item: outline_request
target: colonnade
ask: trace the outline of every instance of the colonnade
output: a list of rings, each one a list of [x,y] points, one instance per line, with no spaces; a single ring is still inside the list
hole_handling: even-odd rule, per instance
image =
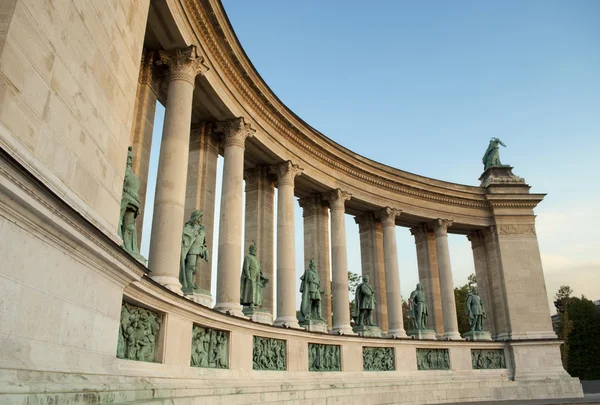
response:
[[[294,209],[295,179],[304,171],[295,161],[288,160],[273,164],[264,163],[248,168],[244,160],[246,140],[254,135],[255,129],[241,117],[218,122],[205,122],[191,127],[192,101],[196,76],[204,74],[208,69],[192,47],[155,54],[156,62],[168,67],[166,110],[158,170],[149,260],[150,277],[181,295],[181,286],[178,280],[182,226],[193,210],[203,210],[208,245],[212,246],[216,192],[216,166],[219,152],[224,158],[219,225],[218,256],[210,259],[217,261],[217,285],[214,309],[236,316],[244,316],[240,302],[241,253],[255,240],[258,246],[257,257],[267,278],[277,281],[277,303],[274,302],[274,282],[269,283],[265,289],[262,309],[271,317],[270,322],[277,326],[297,328]],[[323,315],[332,333],[352,334],[349,309],[347,248],[345,222],[346,204],[353,196],[346,190],[337,188],[301,196],[299,203],[303,211],[304,227],[304,262],[315,260],[323,289]],[[384,206],[356,216],[360,237],[362,276],[369,275],[377,295],[376,322],[389,337],[405,337],[408,325],[404,325],[395,229],[398,217],[403,214],[399,207]],[[415,224],[409,229],[415,238],[419,279],[426,293],[429,309],[428,329],[434,330],[438,339],[460,339],[457,320],[447,233],[453,222],[450,218],[434,218]],[[493,275],[493,237],[486,238],[483,231],[475,230],[468,236],[472,243],[477,275],[480,280],[482,297],[491,304],[492,330],[495,336],[510,330],[507,301],[501,293],[490,294],[496,288],[504,288],[501,275]],[[211,276],[210,265],[201,263],[195,280],[200,289],[190,298],[205,305],[210,303]],[[143,144],[149,132],[147,127],[135,128],[132,138]],[[273,205],[275,187],[278,191],[277,208]],[[275,303],[277,307],[277,318],[273,319]],[[273,263],[275,248],[278,262]],[[241,228],[245,211],[245,229]],[[246,192],[246,207],[242,205]],[[277,226],[277,240],[273,233]]]

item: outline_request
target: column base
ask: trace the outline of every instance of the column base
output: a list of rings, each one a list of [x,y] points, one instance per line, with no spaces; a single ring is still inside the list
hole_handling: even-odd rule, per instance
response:
[[[308,320],[301,322],[299,325],[308,331],[313,332],[317,332],[328,333],[327,324],[325,321],[316,320]]]
[[[443,338],[445,340],[464,340],[461,336],[457,331],[453,331],[451,332],[445,332]]]
[[[250,319],[255,322],[264,324],[273,325],[273,317],[271,313],[268,309],[263,309],[261,308],[244,306],[243,310],[243,314]]]
[[[331,331],[332,334],[343,335],[356,335],[353,331],[352,327],[348,324],[349,325],[334,325],[334,326]]]
[[[186,297],[187,298],[201,305],[205,306],[210,307],[212,303],[212,298],[210,292],[208,292],[204,290],[195,290],[190,294],[188,294],[184,293]]]
[[[234,316],[242,318],[248,318],[243,314],[242,307],[240,304],[224,302],[222,303],[217,303],[213,309],[214,309],[223,313]]]
[[[501,333],[496,336],[494,340],[501,341],[515,340],[532,339],[557,339],[557,334],[553,331],[541,331],[539,332],[512,333]]]
[[[427,329],[420,329],[422,330],[413,329],[408,332],[408,335],[414,338],[415,339],[421,340],[425,339],[430,340],[436,340],[436,335],[435,331]]]
[[[469,331],[463,334],[463,338],[464,338],[469,341],[488,341],[492,340],[490,332],[486,331]]]
[[[182,286],[178,278],[166,276],[150,276],[150,278],[164,287],[180,295],[183,295],[181,288]]]
[[[296,317],[288,316],[283,316],[281,317],[277,317],[273,324],[276,326],[286,328],[293,328],[300,329],[300,327],[298,321]]]
[[[407,335],[406,331],[402,328],[400,329],[393,329],[388,331],[385,335],[386,337],[397,338],[403,338],[407,337]]]

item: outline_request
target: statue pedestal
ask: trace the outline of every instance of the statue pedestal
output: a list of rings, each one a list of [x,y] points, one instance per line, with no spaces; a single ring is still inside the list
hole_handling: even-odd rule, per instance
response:
[[[381,330],[380,328],[376,326],[359,325],[353,327],[353,331],[362,337],[382,337]]]
[[[319,320],[306,320],[302,322],[300,322],[300,326],[307,330],[308,331],[313,332],[317,332],[328,333],[327,324],[325,321]]]
[[[212,307],[212,298],[209,292],[204,290],[198,289],[191,291],[186,290],[188,289],[183,289],[183,294],[184,292],[185,297],[201,305],[208,307]]]
[[[251,319],[254,322],[271,325],[273,325],[273,319],[272,315],[268,310],[257,307],[252,307],[244,306],[243,311],[244,315]]]
[[[436,340],[436,335],[435,331],[428,329],[412,329],[407,332],[407,335],[412,337],[415,339],[423,340],[422,339]]]
[[[520,186],[527,186],[527,190],[530,187],[526,185],[524,179],[513,174],[512,171],[513,167],[506,165],[490,167],[482,173],[479,179],[481,182],[481,187],[486,188],[490,186],[501,186],[505,187]]]
[[[488,341],[492,340],[490,332],[486,331],[470,331],[468,332],[467,332],[462,335],[466,340],[473,341]]]

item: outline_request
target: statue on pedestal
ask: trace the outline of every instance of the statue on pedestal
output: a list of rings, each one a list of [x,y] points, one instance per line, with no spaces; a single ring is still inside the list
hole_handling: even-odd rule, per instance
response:
[[[506,146],[502,141],[497,138],[493,137],[490,141],[489,145],[482,159],[482,163],[484,164],[484,171],[491,167],[499,167],[503,166],[500,161],[499,156],[499,145]]]
[[[137,235],[136,218],[140,213],[139,186],[139,181],[132,169],[133,157],[132,147],[130,146],[128,149],[126,169],[124,178],[118,230],[118,235],[123,241],[122,248],[138,260],[145,263],[145,259],[139,254],[139,249],[137,241]]]
[[[268,282],[268,280],[263,274],[261,266],[256,257],[257,248],[255,242],[253,241],[249,248],[249,253],[245,256],[241,275],[240,298],[240,303],[245,306],[252,308],[262,305],[262,290]]]
[[[302,293],[299,322],[310,321],[325,321],[322,317],[322,301],[320,279],[318,272],[316,270],[314,260],[310,258],[309,267],[301,277],[300,293]]]
[[[415,290],[411,293],[408,304],[410,310],[409,314],[413,322],[415,330],[426,330],[427,328],[428,308],[426,300],[425,294],[420,283],[418,283]]]
[[[476,287],[472,287],[471,291],[468,295],[466,301],[466,307],[465,312],[469,321],[471,331],[482,331],[484,319],[486,318],[486,314],[483,302],[479,295]]]
[[[369,283],[370,276],[366,274],[363,278],[363,282],[357,286],[355,298],[355,314],[354,314],[358,326],[375,326],[373,319],[373,310],[375,309],[376,301],[374,288]]]
[[[194,290],[199,288],[195,282],[195,276],[197,271],[198,257],[202,258],[209,263],[209,251],[206,244],[205,233],[205,228],[201,223],[203,213],[199,210],[192,212],[190,220],[186,222],[183,229],[182,239],[179,280],[182,285],[182,290],[184,294],[189,295],[194,293]]]

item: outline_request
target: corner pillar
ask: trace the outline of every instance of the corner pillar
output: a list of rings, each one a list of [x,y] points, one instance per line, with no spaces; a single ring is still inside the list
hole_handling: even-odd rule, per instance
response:
[[[158,64],[166,65],[169,70],[167,99],[157,179],[152,227],[152,236],[149,255],[149,265],[152,279],[169,289],[180,294],[182,293],[179,278],[181,239],[184,221],[184,210],[193,94],[196,76],[209,70],[203,63],[203,58],[197,55],[196,46],[185,48],[159,52]]]

